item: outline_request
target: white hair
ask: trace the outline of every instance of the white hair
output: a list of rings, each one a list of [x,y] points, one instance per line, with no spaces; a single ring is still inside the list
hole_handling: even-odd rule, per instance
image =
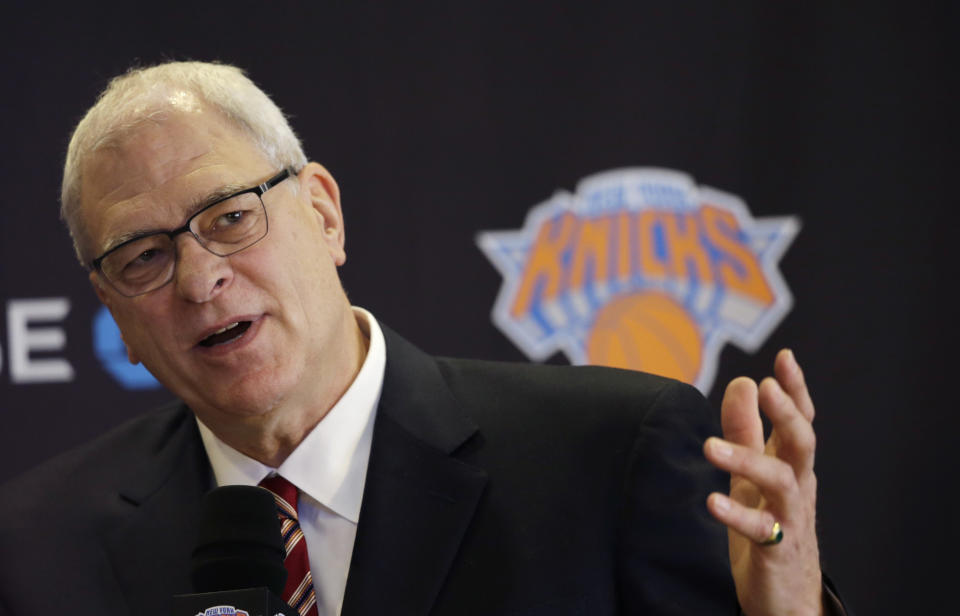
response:
[[[115,142],[145,122],[158,120],[171,110],[196,100],[221,114],[245,133],[276,168],[288,167],[299,170],[308,163],[299,140],[276,104],[237,67],[216,63],[194,62],[171,62],[145,68],[134,68],[112,80],[76,127],[69,143],[64,168],[61,192],[61,217],[67,224],[78,259],[86,266],[83,250],[90,243],[79,217],[83,165],[88,156]]]

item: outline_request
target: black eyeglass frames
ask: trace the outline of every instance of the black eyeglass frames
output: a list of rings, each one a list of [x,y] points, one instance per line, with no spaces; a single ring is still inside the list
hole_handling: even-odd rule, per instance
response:
[[[232,193],[205,206],[190,217],[182,227],[168,231],[155,231],[129,239],[114,247],[92,261],[89,267],[96,271],[115,289],[124,296],[133,297],[147,293],[166,285],[173,277],[177,259],[175,237],[188,231],[206,250],[220,257],[230,256],[257,243],[267,235],[269,227],[267,215],[262,197],[265,192],[296,173],[291,169],[285,169],[259,185]]]

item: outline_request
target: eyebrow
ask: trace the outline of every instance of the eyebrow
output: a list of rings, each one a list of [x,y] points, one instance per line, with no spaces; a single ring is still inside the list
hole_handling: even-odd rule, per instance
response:
[[[212,204],[236,193],[251,189],[251,187],[235,184],[227,184],[193,200],[186,209],[181,224],[173,228],[178,228],[198,212]],[[106,247],[101,254],[109,252],[121,245],[136,239],[173,230],[170,228],[142,228],[126,232],[109,240]]]

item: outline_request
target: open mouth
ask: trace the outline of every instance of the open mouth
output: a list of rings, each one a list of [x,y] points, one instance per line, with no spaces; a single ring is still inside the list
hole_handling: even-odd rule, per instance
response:
[[[199,345],[205,347],[212,347],[228,343],[240,337],[250,328],[251,321],[239,321],[231,324],[212,334],[201,341]]]

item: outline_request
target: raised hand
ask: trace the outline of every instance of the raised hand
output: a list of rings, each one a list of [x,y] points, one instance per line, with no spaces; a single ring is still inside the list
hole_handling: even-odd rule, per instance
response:
[[[710,512],[728,527],[730,561],[741,609],[750,616],[822,614],[822,582],[815,525],[817,481],[814,472],[815,436],[812,424],[814,409],[802,372],[791,351],[782,349],[775,358],[774,378],[768,377],[757,386],[753,380],[743,377],[733,380],[726,389],[721,408],[723,439],[712,437],[704,443],[704,454],[712,464],[731,473],[730,494],[712,493],[706,501]],[[770,436],[764,443],[761,409],[774,426]]]

